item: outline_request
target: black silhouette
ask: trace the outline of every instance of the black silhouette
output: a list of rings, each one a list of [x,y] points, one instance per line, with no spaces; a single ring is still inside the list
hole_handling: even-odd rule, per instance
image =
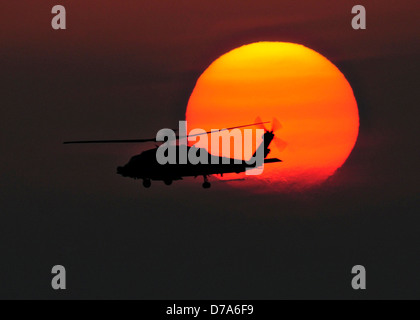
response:
[[[127,164],[117,168],[117,174],[134,179],[142,179],[144,188],[150,188],[152,180],[158,180],[162,181],[167,185],[171,185],[174,180],[181,180],[185,177],[192,177],[203,176],[204,180],[203,184],[203,188],[210,188],[211,185],[207,178],[211,175],[230,173],[239,173],[244,172],[249,168],[255,168],[257,165],[256,161],[251,162],[247,161],[215,156],[208,153],[206,149],[186,146],[188,152],[192,148],[196,148],[195,153],[207,159],[206,163],[191,164],[188,159],[186,164],[160,164],[157,160],[156,153],[159,147],[147,150],[138,155],[133,156]],[[264,158],[264,163],[272,163],[281,162],[281,160],[276,158],[266,159],[270,151],[269,146],[275,136],[273,128],[271,131],[265,129],[264,137],[263,143],[257,148],[263,148]],[[153,142],[157,139],[132,139],[130,140],[104,140],[72,141],[64,142],[64,144],[97,143],[132,143]],[[261,125],[266,122],[257,123],[224,129],[227,130],[256,125]],[[169,148],[175,148],[177,157],[179,160],[180,145],[169,146]],[[253,156],[255,160],[257,149]],[[181,139],[178,135],[175,139]],[[202,133],[209,134],[212,132]]]

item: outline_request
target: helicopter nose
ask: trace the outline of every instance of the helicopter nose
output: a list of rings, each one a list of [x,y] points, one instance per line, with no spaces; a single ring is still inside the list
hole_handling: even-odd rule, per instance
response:
[[[117,166],[117,174],[123,175],[125,173],[123,173],[124,171],[124,167],[119,166],[118,168]]]

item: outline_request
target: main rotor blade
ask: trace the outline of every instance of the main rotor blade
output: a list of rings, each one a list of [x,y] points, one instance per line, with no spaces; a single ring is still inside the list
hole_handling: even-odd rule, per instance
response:
[[[255,120],[255,122],[259,123],[259,127],[258,125],[259,128],[265,130],[263,131],[268,131],[265,125],[263,124],[265,123],[269,123],[267,122],[262,122],[261,118],[260,117],[259,115]]]
[[[64,144],[84,144],[111,143],[137,143],[152,142],[156,142],[156,139],[154,138],[152,139],[136,139],[116,140],[95,140],[75,141],[68,141],[62,143]]]
[[[265,123],[269,123],[269,121],[267,122],[261,122],[250,124],[242,125],[233,127],[225,128],[224,128],[220,130],[215,129],[215,130],[203,133],[196,134],[190,135],[187,136],[190,137],[202,135],[215,133],[223,131],[235,129],[240,128],[248,127],[252,126],[261,125]],[[184,136],[177,136],[177,139],[184,138],[186,137]]]
[[[72,141],[68,141],[62,143],[64,144],[92,144],[119,143],[137,143],[154,142],[158,142],[155,137],[151,139],[135,139],[113,140],[90,140]],[[262,122],[258,123],[250,124],[221,129],[222,130],[216,130],[198,134],[190,135],[189,136],[189,137],[193,136],[197,136],[207,134],[228,130],[239,128],[247,127],[266,123],[268,122]],[[181,138],[187,138],[184,136],[176,136],[176,140],[180,139]],[[172,140],[174,139],[169,139]]]

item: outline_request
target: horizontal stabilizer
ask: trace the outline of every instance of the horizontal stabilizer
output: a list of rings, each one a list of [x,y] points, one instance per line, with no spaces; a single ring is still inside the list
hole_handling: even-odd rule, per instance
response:
[[[283,161],[277,158],[271,158],[269,159],[264,159],[264,163],[272,163],[281,162]]]

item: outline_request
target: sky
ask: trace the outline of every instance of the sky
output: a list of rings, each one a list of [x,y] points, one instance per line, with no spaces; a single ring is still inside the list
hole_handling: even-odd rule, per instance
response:
[[[0,298],[49,299],[332,299],[419,298],[420,281],[418,248],[419,238],[418,101],[420,44],[418,40],[418,1],[269,1],[111,1],[61,0],[67,11],[67,30],[55,31],[51,28],[51,8],[59,2],[22,0],[0,3],[0,249]],[[324,55],[343,72],[353,89],[359,107],[360,129],[356,146],[344,166],[320,187],[304,192],[261,194],[234,188],[225,183],[214,183],[210,190],[201,189],[201,179],[188,179],[170,187],[156,183],[146,191],[138,181],[124,179],[115,173],[117,167],[149,146],[62,146],[64,140],[154,137],[157,130],[165,127],[174,128],[184,117],[189,97],[199,76],[211,62],[232,49],[256,41],[284,41],[302,44]],[[65,265],[68,276],[68,290],[59,293],[51,289],[51,268],[58,264]],[[367,268],[367,291],[354,291],[351,287],[351,268],[358,263]],[[365,5],[367,12],[367,30],[354,31],[351,27],[351,7],[357,4]]]

